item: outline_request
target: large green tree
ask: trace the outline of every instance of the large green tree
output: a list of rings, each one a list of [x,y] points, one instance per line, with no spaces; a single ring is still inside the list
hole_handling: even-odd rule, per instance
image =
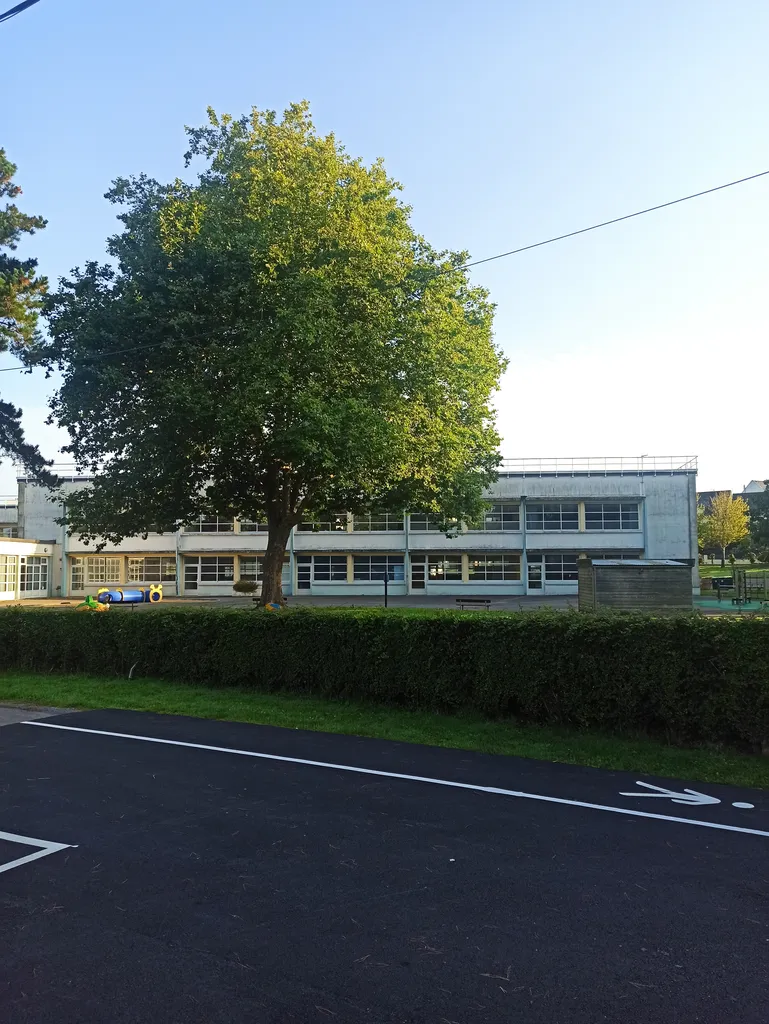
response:
[[[145,177],[117,181],[107,197],[124,207],[122,232],[108,242],[117,268],[90,264],[73,274],[48,301],[49,341],[38,346],[29,361],[62,368],[63,384],[52,402],[53,417],[72,434],[69,450],[81,466],[100,470],[92,486],[69,499],[69,529],[88,539],[117,539],[159,528],[172,529],[202,513],[234,514],[269,524],[262,601],[280,599],[280,571],[290,529],[302,519],[326,510],[424,509],[444,520],[478,517],[483,507],[482,490],[496,474],[498,441],[490,400],[505,364],[492,339],[493,308],[485,291],[468,282],[465,253],[436,252],[414,229],[394,183],[379,160],[370,166],[349,156],[334,137],[316,133],[306,104],[296,104],[281,117],[256,110],[239,121],[209,113],[208,125],[189,131],[189,161],[204,164],[195,183],[160,184]]]
[[[13,201],[22,191],[12,180],[18,168],[8,160],[4,150],[0,148],[0,199],[10,200],[0,210],[0,352],[10,350],[16,354],[36,341],[38,315],[47,286],[46,278],[36,276],[37,260],[29,258],[22,260],[13,255],[23,234],[31,234],[47,225],[43,218],[22,213]],[[25,442],[21,422],[21,410],[9,402],[0,400],[0,454],[15,459],[31,474],[41,481],[50,483],[53,479],[46,468],[49,464],[42,456],[38,448]]]
[[[744,499],[738,496],[734,498],[729,490],[715,494],[703,519],[698,516],[698,532],[700,532],[701,543],[718,547],[721,552],[721,566],[725,567],[726,550],[729,546],[738,542],[748,535],[748,506]]]

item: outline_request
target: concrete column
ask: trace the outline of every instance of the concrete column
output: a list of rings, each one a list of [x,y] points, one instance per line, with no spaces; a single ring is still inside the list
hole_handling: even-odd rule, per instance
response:
[[[578,504],[578,528],[579,532],[586,532],[585,507],[585,502],[581,500]]]
[[[462,583],[469,583],[470,579],[469,568],[469,553],[462,553],[461,557],[462,561]]]

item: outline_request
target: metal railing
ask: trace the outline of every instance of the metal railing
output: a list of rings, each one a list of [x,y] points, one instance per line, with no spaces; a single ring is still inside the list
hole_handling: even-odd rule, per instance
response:
[[[660,456],[644,455],[639,456],[591,457],[515,458],[503,459],[500,465],[500,472],[526,476],[588,474],[600,474],[615,473],[622,474],[688,472],[697,473],[697,456]]]

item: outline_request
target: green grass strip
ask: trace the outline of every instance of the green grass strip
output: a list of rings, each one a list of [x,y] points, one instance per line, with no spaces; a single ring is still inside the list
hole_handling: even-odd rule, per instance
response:
[[[522,757],[700,781],[769,788],[769,759],[716,750],[672,747],[641,737],[616,737],[557,729],[521,725],[511,721],[491,721],[472,716],[451,716],[281,694],[261,694],[239,689],[211,689],[148,679],[132,680],[99,679],[80,675],[44,675],[12,672],[0,674],[0,701],[86,709],[107,708],[155,712],[370,737]]]

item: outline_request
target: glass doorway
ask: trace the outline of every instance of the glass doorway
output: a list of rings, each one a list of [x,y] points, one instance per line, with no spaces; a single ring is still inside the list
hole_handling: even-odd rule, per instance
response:
[[[425,566],[425,562],[424,557],[420,558],[411,558],[411,590],[424,590],[426,581]]]
[[[534,556],[529,555],[527,562],[527,593],[532,593],[536,594],[543,592],[543,560],[541,555]]]

